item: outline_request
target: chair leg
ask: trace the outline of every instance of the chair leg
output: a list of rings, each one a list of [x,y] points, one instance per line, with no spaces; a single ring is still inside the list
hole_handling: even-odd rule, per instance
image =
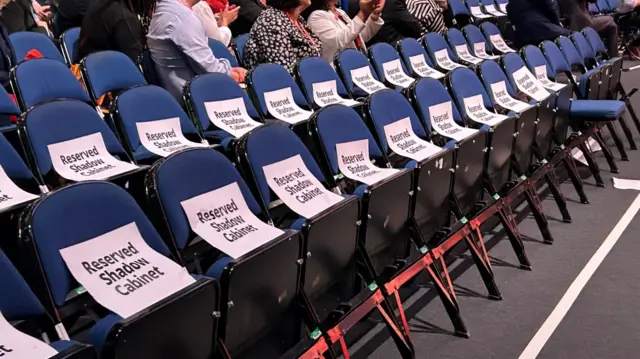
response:
[[[520,269],[531,270],[531,264],[526,254],[521,235],[517,228],[517,224],[514,218],[509,205],[506,203],[498,213],[500,219],[503,226],[520,264]]]
[[[470,251],[473,259],[478,269],[489,294],[488,297],[493,300],[502,300],[501,294],[495,282],[493,273],[488,255],[481,235],[479,229],[477,229],[466,236],[465,240]]]
[[[533,184],[529,184],[527,189],[524,194],[527,201],[530,209],[538,226],[543,238],[545,244],[551,244],[555,241],[549,229],[548,222],[544,214],[542,206],[540,200]]]
[[[599,144],[612,173],[619,173],[619,170],[610,149],[607,146],[604,140],[600,131],[596,131],[593,135],[594,138]]]
[[[618,121],[629,143],[631,151],[632,150],[638,150],[637,146],[633,137],[633,134],[630,129],[625,117],[623,116],[621,117],[620,117]]]
[[[615,122],[609,122],[605,125],[609,131],[614,142],[620,154],[622,160],[625,161],[629,161],[629,160],[628,156],[624,147],[624,145],[619,136],[617,130],[615,126]]]
[[[628,95],[621,84],[618,84],[618,91],[621,96],[620,100],[622,100],[625,104],[628,112],[638,131],[640,132],[640,121],[630,100],[630,97],[635,93],[636,89],[632,90]]]
[[[560,189],[559,182],[556,176],[553,167],[545,175],[545,180],[552,194],[560,212],[562,213],[563,222],[567,223],[571,223],[572,219],[568,210],[565,197]]]
[[[588,166],[596,182],[596,186],[601,187],[605,187],[605,185],[601,175],[599,167],[592,155],[586,144],[583,141],[578,147],[582,152],[588,164]]]
[[[578,173],[576,165],[574,160],[569,151],[564,151],[565,154],[562,160],[562,162],[575,189],[580,199],[580,202],[584,204],[589,204],[589,200],[584,191],[584,185]]]
[[[460,337],[469,338],[469,333],[461,316],[459,307],[451,279],[448,272],[444,258],[442,255],[439,259],[434,259],[432,265],[428,267],[428,272],[442,302],[454,327],[455,335]]]

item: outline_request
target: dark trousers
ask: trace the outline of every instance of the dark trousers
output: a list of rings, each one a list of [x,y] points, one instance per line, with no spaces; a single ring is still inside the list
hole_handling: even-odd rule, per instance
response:
[[[607,43],[608,50],[608,54],[610,57],[614,57],[618,56],[618,27],[615,22],[613,18],[609,16],[599,16],[592,19],[592,23],[591,25]]]

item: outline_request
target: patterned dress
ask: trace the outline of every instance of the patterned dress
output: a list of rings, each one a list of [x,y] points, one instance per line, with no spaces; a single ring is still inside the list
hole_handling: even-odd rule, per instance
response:
[[[252,27],[245,48],[244,61],[249,69],[264,63],[274,63],[284,66],[289,72],[293,72],[296,63],[306,57],[321,56],[322,46],[320,39],[309,29],[302,18],[298,19],[311,39],[296,27],[284,11],[269,7],[261,14]]]

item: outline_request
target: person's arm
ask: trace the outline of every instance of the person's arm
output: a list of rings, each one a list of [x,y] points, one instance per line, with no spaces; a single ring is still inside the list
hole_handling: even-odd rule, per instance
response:
[[[193,23],[193,17],[190,16],[179,19],[168,30],[171,41],[176,45],[189,60],[193,70],[197,73],[214,73],[212,72],[231,74],[231,65],[227,59],[219,59],[214,56],[212,51],[208,44],[208,39],[200,23]]]
[[[308,17],[307,24],[311,29],[321,40],[324,46],[335,48],[339,50],[343,49],[354,41],[365,27],[365,24],[359,16],[354,17],[350,23],[346,28],[342,29],[335,24],[331,18],[333,16],[329,11],[319,10],[314,12]],[[346,13],[342,15],[346,17]]]
[[[112,40],[118,50],[126,55],[134,61],[134,63],[137,63],[138,59],[142,53],[143,49],[143,31],[141,26],[137,19],[133,19],[121,18],[114,27]]]
[[[385,10],[382,15],[383,18],[387,24],[391,24],[399,33],[406,37],[420,38],[422,31],[421,22],[409,12],[403,0],[394,0],[386,3]],[[387,10],[387,6],[391,6],[391,8]]]
[[[193,6],[192,8],[201,21],[205,29],[205,32],[208,38],[216,39],[221,42],[226,46],[228,46],[232,36],[230,31],[228,27],[219,27],[215,18],[213,12],[210,7],[206,2],[201,1]]]
[[[370,41],[377,33],[384,24],[382,17],[378,16],[372,14],[367,20],[364,30],[360,33],[364,42],[366,43]]]

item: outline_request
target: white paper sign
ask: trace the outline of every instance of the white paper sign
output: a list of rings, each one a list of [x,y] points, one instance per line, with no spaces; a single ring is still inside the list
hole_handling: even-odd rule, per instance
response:
[[[480,8],[479,6],[471,6],[470,9],[471,15],[476,18],[482,19],[486,18],[490,18],[492,16],[483,13]]]
[[[625,179],[621,179],[614,177],[612,177],[613,182],[613,186],[618,189],[625,189],[640,190],[640,181],[638,180]]]
[[[473,44],[474,52],[476,56],[482,59],[495,59],[499,58],[499,56],[491,55],[487,54],[486,51],[485,42],[479,42]]]
[[[116,159],[107,150],[100,132],[66,141],[48,145],[48,148],[54,170],[62,177],[73,181],[96,180],[102,180],[120,174],[137,169],[136,165]]]
[[[476,95],[471,97],[463,99],[467,115],[474,121],[480,123],[485,124],[491,126],[495,126],[509,117],[497,114],[489,111],[485,108],[482,95]]]
[[[440,67],[445,69],[448,70],[453,70],[456,68],[461,67],[465,67],[461,65],[452,61],[450,57],[447,49],[441,49],[443,50],[436,51],[434,54],[436,58],[436,62]]]
[[[314,101],[318,106],[323,107],[333,104],[341,104],[349,107],[359,105],[360,102],[353,100],[349,99],[345,99],[339,96],[337,90],[337,85],[335,80],[331,80],[329,81],[321,82],[312,84],[312,88]]]
[[[497,10],[494,5],[485,5],[484,9],[485,9],[486,12],[494,16],[498,17],[505,16],[506,14]]]
[[[409,59],[414,72],[422,77],[428,77],[436,79],[440,79],[444,77],[444,74],[430,67],[427,63],[425,59],[424,54],[418,54],[420,55],[411,56]]]
[[[237,258],[280,236],[284,232],[263,222],[254,215],[247,206],[238,184],[234,182],[221,188],[196,196],[181,202],[182,207],[185,212],[192,230],[209,244],[233,258]]]
[[[27,192],[23,190],[14,183],[7,175],[1,165],[0,168],[0,210],[26,202],[33,200],[38,198],[38,196]]]
[[[550,81],[547,75],[547,69],[546,65],[541,65],[543,66],[538,66],[534,68],[535,73],[536,77],[539,81],[544,87],[553,91],[558,91],[565,87],[567,84],[562,84]]]
[[[199,147],[206,147],[207,145],[188,141],[184,136],[181,130],[180,121],[178,117],[161,120],[141,122],[137,122],[136,125],[140,141],[143,146],[151,152],[162,157],[166,157],[173,153],[186,148]]]
[[[185,269],[170,259],[153,250],[143,239],[136,224],[133,222],[94,238],[60,250],[61,255],[72,275],[99,304],[124,318],[129,317],[195,282]]]
[[[308,120],[313,113],[312,111],[307,111],[302,109],[295,103],[291,88],[288,87],[273,91],[264,93],[265,100],[267,107],[269,113],[277,119],[292,124],[296,124]]]
[[[210,121],[214,124],[214,126],[227,132],[237,138],[254,129],[262,125],[262,124],[252,119],[248,114],[243,98],[242,97],[233,99],[209,102],[204,103]]]
[[[59,353],[49,345],[14,328],[4,317],[0,312],[0,358],[7,359],[48,359]]]
[[[308,169],[304,163],[300,155],[296,155],[287,159],[262,167],[268,184],[272,191],[293,211],[299,215],[306,218],[311,218],[326,209],[343,200],[343,197],[327,190],[321,183]]]
[[[412,77],[407,76],[401,66],[400,59],[396,59],[391,61],[383,63],[382,65],[386,80],[392,84],[403,88],[407,88],[415,81]]]
[[[529,104],[514,98],[510,96],[507,90],[504,80],[496,83],[491,84],[491,88],[493,97],[497,104],[506,109],[519,113],[523,112],[532,106]]]
[[[478,130],[463,127],[456,123],[453,116],[452,103],[449,101],[436,105],[430,106],[429,108],[430,122],[433,130],[445,137],[460,141],[475,134]]]
[[[455,50],[459,58],[467,62],[474,64],[478,64],[482,62],[482,59],[478,58],[475,57],[470,54],[466,45],[457,45],[459,46],[455,46]]]
[[[352,80],[356,86],[369,94],[372,94],[376,92],[386,88],[384,84],[375,79],[372,74],[369,66],[365,66],[365,67],[354,69],[350,71]]]
[[[336,150],[339,169],[345,177],[364,183],[368,185],[372,185],[383,180],[388,177],[400,171],[399,169],[383,168],[379,168],[372,163],[369,156],[369,148],[368,139],[336,144]]]
[[[506,14],[507,12],[507,4],[501,3],[499,5],[498,3],[500,11]]]
[[[494,47],[503,53],[515,52],[516,51],[512,49],[505,43],[503,38],[498,34],[493,34],[495,35],[490,35],[490,40]]]
[[[588,166],[588,162],[583,152],[578,147],[574,147],[571,152],[573,158],[584,165]],[[591,136],[585,143],[590,153],[594,153],[602,150],[602,149],[598,142]]]
[[[513,73],[513,77],[516,83],[517,88],[528,96],[538,101],[542,101],[550,96],[550,92],[546,91],[544,87],[528,69],[524,66],[517,70]]]
[[[410,118],[407,117],[400,120],[384,126],[385,137],[389,146],[394,153],[418,161],[422,161],[444,150],[428,141],[425,141],[418,137],[414,132],[411,125]]]

